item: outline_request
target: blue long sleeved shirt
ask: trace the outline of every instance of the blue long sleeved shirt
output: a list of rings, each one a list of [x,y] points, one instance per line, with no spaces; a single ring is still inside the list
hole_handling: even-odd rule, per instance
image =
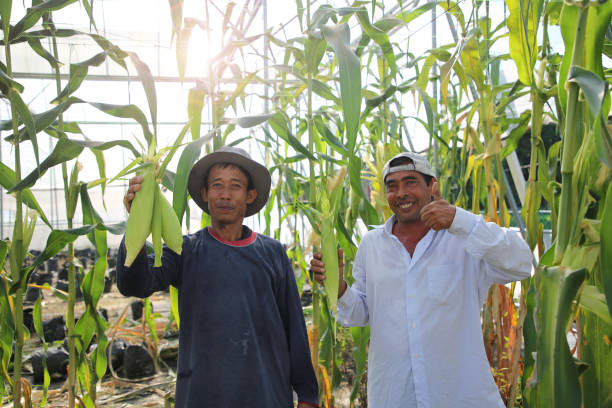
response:
[[[171,285],[178,287],[180,324],[178,368],[175,403],[176,408],[196,407],[225,408],[239,407],[284,408],[293,406],[292,388],[296,391],[299,401],[308,402],[316,406],[318,399],[318,388],[311,361],[305,324],[296,284],[290,262],[281,244],[271,238],[247,230],[247,237],[239,241],[227,242],[206,228],[194,234],[184,236],[182,254],[178,255],[164,246],[161,267],[153,267],[153,255],[147,257],[143,250],[129,268],[124,266],[125,248],[122,244],[118,254],[117,265],[118,289],[126,296],[146,297]]]

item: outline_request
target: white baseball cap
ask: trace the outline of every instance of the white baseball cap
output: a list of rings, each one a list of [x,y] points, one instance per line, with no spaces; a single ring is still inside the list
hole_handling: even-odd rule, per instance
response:
[[[402,152],[395,156],[387,162],[383,168],[383,182],[390,173],[402,171],[415,171],[435,178],[436,176],[427,159],[423,156],[414,152]],[[406,158],[412,161],[412,163],[404,163],[399,165],[391,166],[391,163],[397,158]]]

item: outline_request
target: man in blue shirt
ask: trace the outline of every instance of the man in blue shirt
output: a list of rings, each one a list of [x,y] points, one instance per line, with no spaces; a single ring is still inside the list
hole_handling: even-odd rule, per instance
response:
[[[352,271],[355,282],[351,287],[340,277],[337,321],[346,326],[371,326],[368,371],[368,405],[373,408],[433,408],[444,407],[463,408],[486,407],[505,408],[491,373],[483,344],[479,310],[492,283],[502,284],[529,277],[531,269],[531,252],[524,240],[515,232],[484,221],[483,217],[454,206],[441,198],[435,174],[425,158],[415,153],[404,152],[398,155],[385,164],[383,172],[387,200],[393,214],[386,223],[367,232],[361,240]],[[310,264],[316,280],[321,283],[325,280],[325,266],[317,253]]]
[[[244,217],[257,213],[265,204],[269,195],[271,181],[268,169],[251,159],[242,148],[223,147],[199,160],[192,168],[188,182],[188,190],[193,200],[211,216],[211,226],[183,237],[182,255],[178,255],[164,245],[161,267],[153,267],[154,258],[143,250],[130,267],[125,267],[125,245],[121,245],[117,262],[118,287],[123,295],[146,297],[171,285],[178,287],[180,321],[178,366],[175,402],[177,408],[198,407],[221,408],[255,407],[266,408],[293,408],[293,390],[298,394],[298,408],[318,407],[318,388],[311,360],[305,324],[292,266],[281,243],[266,236],[254,232],[242,224]],[[123,200],[129,213],[132,200],[139,189],[143,177],[134,177]]]

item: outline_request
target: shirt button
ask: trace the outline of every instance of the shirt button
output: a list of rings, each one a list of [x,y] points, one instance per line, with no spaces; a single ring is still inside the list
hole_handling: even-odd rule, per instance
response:
[[[419,358],[419,354],[414,354],[414,358]]]
[[[411,325],[412,328],[415,328],[415,324],[413,322]]]

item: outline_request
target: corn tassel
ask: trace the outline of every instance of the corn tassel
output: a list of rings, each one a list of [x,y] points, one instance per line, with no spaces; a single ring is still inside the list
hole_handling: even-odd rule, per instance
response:
[[[128,218],[125,236],[126,255],[125,266],[130,266],[141,251],[146,239],[151,231],[151,224],[154,204],[155,184],[155,165],[151,165],[144,169],[143,181],[139,190],[132,202],[130,214]]]
[[[156,200],[156,206],[159,206],[162,220],[162,236],[165,243],[171,250],[180,255],[182,251],[183,238],[182,233],[181,225],[173,208],[160,191],[158,195],[159,199],[159,205]]]
[[[154,267],[159,267],[162,265],[161,258],[163,249],[162,242],[162,215],[161,213],[162,207],[159,202],[163,199],[159,186],[155,183],[154,201],[154,205],[152,218],[151,223],[151,232],[155,257],[154,260]]]

